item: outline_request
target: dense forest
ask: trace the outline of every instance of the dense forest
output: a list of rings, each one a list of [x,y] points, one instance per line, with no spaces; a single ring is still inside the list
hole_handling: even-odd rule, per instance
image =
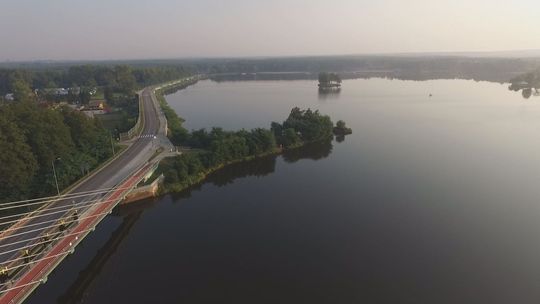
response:
[[[10,92],[16,91],[17,83],[22,81],[26,83],[33,89],[59,88],[80,87],[84,88],[99,87],[104,87],[111,91],[117,91],[127,93],[132,93],[135,89],[149,85],[168,81],[184,77],[190,73],[183,66],[137,67],[133,67],[129,65],[76,65],[78,66],[60,67],[41,69],[0,69],[0,95],[4,95]]]
[[[108,103],[122,110],[118,112],[125,116],[125,126],[117,125],[116,131],[130,128],[135,122],[138,111],[138,103],[135,93],[136,89],[150,84],[162,82],[186,76],[185,70],[181,68],[132,68],[128,66],[117,66],[112,67],[87,65],[70,67],[66,70],[0,70],[0,90],[13,93],[15,102],[0,101],[0,202],[52,195],[56,193],[53,166],[57,174],[59,187],[63,189],[113,155],[113,137],[117,136],[105,128],[100,120],[88,117],[80,112],[65,106],[50,106],[36,102],[38,98],[35,93],[35,89],[60,86],[79,86],[83,88],[99,87],[103,91]],[[80,95],[86,94],[87,90],[81,89]]]
[[[0,176],[0,201],[9,201],[55,194],[56,188],[53,176],[53,163],[55,167],[60,189],[64,188],[112,155],[111,136],[109,132],[100,125],[98,120],[88,118],[83,114],[67,108],[55,109],[40,108],[34,101],[24,100],[15,103],[11,103],[0,106],[0,168],[2,168]]]
[[[294,107],[288,117],[282,124],[273,122],[270,129],[257,128],[252,130],[228,131],[215,127],[208,131],[204,128],[190,132],[180,143],[171,137],[175,145],[186,145],[196,150],[176,157],[165,159],[160,164],[157,174],[163,173],[165,177],[165,191],[180,191],[204,179],[207,174],[225,165],[233,163],[300,147],[306,144],[321,141],[330,141],[333,135],[333,124],[329,116],[320,114],[318,111],[304,110]]]

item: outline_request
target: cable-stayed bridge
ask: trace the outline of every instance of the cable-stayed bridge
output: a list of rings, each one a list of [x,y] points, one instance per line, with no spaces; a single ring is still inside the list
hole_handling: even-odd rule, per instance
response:
[[[22,303],[39,284],[46,282],[47,277],[66,256],[74,252],[76,247],[101,221],[132,190],[156,168],[157,162],[151,160],[160,146],[167,151],[173,148],[166,135],[166,121],[160,108],[152,86],[140,91],[140,104],[139,127],[129,146],[105,166],[81,182],[68,192],[59,196],[0,204],[0,212],[25,206],[34,211],[25,213],[0,217],[0,225],[6,227],[0,234],[0,304],[11,303]]]

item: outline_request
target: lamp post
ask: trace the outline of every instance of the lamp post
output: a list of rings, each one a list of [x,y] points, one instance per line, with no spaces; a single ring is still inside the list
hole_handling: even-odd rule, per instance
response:
[[[52,163],[53,172],[56,186],[58,196],[60,196],[59,187],[58,183],[57,176],[55,168],[55,161],[60,160],[62,159],[60,158],[57,158],[53,159],[51,163]]]
[[[113,156],[115,155],[115,150],[113,140],[112,133],[110,133],[110,138],[112,150]]]

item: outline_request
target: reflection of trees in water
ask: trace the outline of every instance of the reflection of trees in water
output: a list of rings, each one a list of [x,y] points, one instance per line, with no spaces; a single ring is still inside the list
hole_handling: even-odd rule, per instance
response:
[[[341,92],[341,88],[319,88],[318,91],[318,96],[319,100],[335,99],[339,98],[340,92]]]
[[[282,73],[241,73],[219,74],[213,75],[209,78],[213,81],[218,82],[252,81],[265,81],[288,80],[312,80],[316,79],[317,75],[311,73],[305,72],[284,72]]]
[[[527,88],[522,90],[522,94],[523,98],[528,99],[532,96],[532,90],[531,88]]]
[[[314,142],[300,148],[287,151],[283,153],[283,159],[288,163],[293,163],[303,159],[319,160],[327,157],[331,154],[333,146],[331,139],[326,141]]]
[[[512,91],[517,92],[521,91],[522,97],[525,99],[529,99],[533,96],[536,97],[540,96],[540,92],[539,89],[534,86],[529,85],[527,82],[515,82],[517,83],[513,83],[509,86],[509,90]]]
[[[174,201],[191,197],[192,191],[200,190],[202,186],[208,182],[220,187],[232,184],[237,179],[251,176],[260,177],[274,173],[276,162],[278,155],[266,156],[268,157],[259,158],[249,161],[230,165],[209,175],[207,179],[202,183],[180,193],[172,194]],[[302,159],[308,159],[317,160],[325,158],[329,156],[333,148],[331,140],[312,143],[300,148],[287,151],[282,154],[283,159],[288,163],[293,163]]]
[[[228,166],[210,175],[206,181],[220,187],[233,183],[235,179],[247,177],[251,176],[258,177],[269,175],[275,171],[276,155],[255,159],[251,161],[234,164]]]
[[[513,91],[517,92],[521,91],[521,94],[524,99],[529,99],[532,97],[536,97],[540,96],[540,92],[538,89],[532,88],[527,88],[517,89],[510,87],[510,90]]]
[[[121,216],[123,220],[119,227],[113,232],[105,244],[99,249],[97,253],[87,266],[79,274],[76,280],[58,300],[57,303],[81,303],[85,294],[94,281],[98,276],[105,265],[110,258],[117,250],[119,246],[128,234],[134,225],[139,219],[145,209],[151,208],[156,202],[156,200],[146,200],[139,202],[119,207],[114,210],[114,215]]]
[[[58,300],[58,303],[78,303],[82,302],[84,295],[92,284],[108,261],[114,254],[117,250],[119,246],[146,209],[151,208],[157,203],[158,199],[151,199],[115,208],[114,215],[123,217],[121,225],[112,233],[108,241],[102,246],[89,264],[79,274],[76,280]],[[210,175],[204,183],[211,183],[220,187],[231,184],[237,179],[252,176],[259,177],[266,176],[275,172],[276,161],[278,157],[276,154],[271,156],[255,159],[251,161],[234,164],[226,167]],[[303,147],[284,152],[282,156],[285,162],[289,163],[293,163],[303,159],[319,160],[328,157],[331,153],[333,147],[331,140],[319,142],[311,143]],[[200,189],[201,185],[199,185],[181,193],[172,195],[174,199],[185,198],[191,197],[191,191]]]

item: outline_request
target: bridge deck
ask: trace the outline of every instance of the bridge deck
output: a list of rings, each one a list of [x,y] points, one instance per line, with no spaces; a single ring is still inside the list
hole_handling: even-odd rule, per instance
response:
[[[12,286],[7,289],[0,299],[0,304],[19,303],[23,301],[41,282],[45,282],[48,275],[68,254],[72,253],[77,244],[97,226],[106,215],[109,212],[119,203],[130,190],[137,185],[152,168],[153,164],[147,164],[135,174],[129,178],[115,191],[111,195],[105,198],[108,202],[91,209],[84,215],[85,219],[81,221],[70,230],[67,231],[66,237],[57,243],[37,262]]]

